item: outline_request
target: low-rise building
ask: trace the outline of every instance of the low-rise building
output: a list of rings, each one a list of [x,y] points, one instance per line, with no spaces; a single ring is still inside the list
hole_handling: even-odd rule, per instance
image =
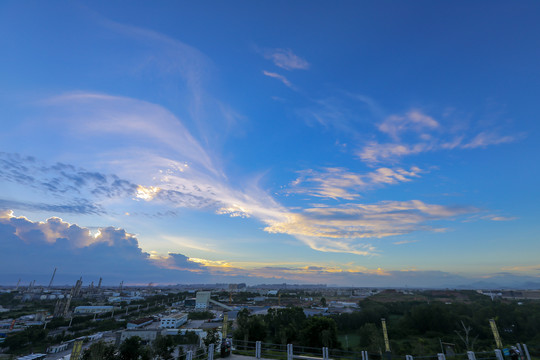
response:
[[[76,314],[95,314],[111,312],[116,308],[113,306],[77,306],[74,310],[75,315]]]
[[[48,354],[35,353],[37,354],[32,354],[16,358],[18,359],[16,360],[38,360],[45,359],[47,355]]]
[[[127,330],[123,330],[120,334],[119,342],[117,345],[127,339],[131,337],[137,336],[142,340],[146,342],[151,342],[155,340],[161,333],[162,329],[131,329]]]
[[[161,318],[160,325],[161,328],[174,329],[178,328],[187,322],[189,316],[185,313],[175,313],[163,317]]]
[[[140,328],[150,324],[154,321],[153,320],[151,317],[146,317],[148,318],[142,318],[127,322],[127,329],[131,329]]]
[[[54,353],[58,353],[64,351],[68,349],[69,343],[61,343],[63,344],[53,345],[48,347],[47,349],[47,353],[51,354]]]
[[[211,293],[210,291],[198,291],[196,294],[196,301],[195,308],[200,310],[204,310],[208,308],[210,299]]]

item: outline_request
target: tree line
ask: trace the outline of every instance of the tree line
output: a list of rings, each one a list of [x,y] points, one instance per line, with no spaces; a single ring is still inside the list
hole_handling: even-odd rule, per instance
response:
[[[347,313],[307,317],[301,307],[293,307],[277,309],[271,308],[266,315],[251,315],[247,309],[240,311],[237,318],[237,327],[234,333],[235,340],[260,341],[277,344],[293,344],[301,346],[339,348],[352,351],[365,350],[376,353],[383,352],[385,347],[381,325],[381,319],[386,318],[391,350],[396,354],[420,355],[441,352],[441,343],[450,344],[456,353],[463,353],[469,350],[476,351],[491,351],[496,347],[493,334],[489,324],[489,319],[494,319],[498,326],[501,337],[505,346],[517,343],[540,344],[540,302],[495,301],[482,295],[473,297],[473,301],[449,303],[438,301],[415,301],[381,302],[370,299],[359,301],[360,310]]]

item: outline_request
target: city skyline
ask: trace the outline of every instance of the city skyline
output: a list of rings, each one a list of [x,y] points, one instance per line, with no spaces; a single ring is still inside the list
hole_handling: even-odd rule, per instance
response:
[[[540,172],[536,97],[540,89],[540,52],[537,46],[539,4],[494,2],[339,2],[171,2],[127,4],[116,2],[4,2],[0,6],[0,117],[2,125],[0,136],[0,284],[48,278],[55,267],[64,283],[82,277],[129,284],[226,283],[322,283],[341,286],[376,286],[445,287],[480,283],[511,284],[540,283],[538,181]]]

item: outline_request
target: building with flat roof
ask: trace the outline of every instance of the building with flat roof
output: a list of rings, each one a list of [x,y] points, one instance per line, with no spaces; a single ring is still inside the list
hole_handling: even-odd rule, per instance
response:
[[[147,318],[142,318],[130,321],[127,324],[127,329],[140,328],[150,324],[154,321],[153,320],[151,317],[145,317]]]
[[[209,303],[211,292],[209,291],[198,291],[196,294],[196,301],[195,308],[198,309],[207,309],[209,305]]]
[[[178,328],[187,322],[189,316],[185,313],[174,313],[161,318],[160,323],[160,328],[170,329],[174,329]]]
[[[16,358],[18,359],[16,360],[36,360],[45,359],[47,355],[48,354],[35,353],[37,354],[32,354]]]
[[[117,346],[122,342],[128,338],[136,336],[140,338],[144,341],[149,342],[154,341],[161,333],[162,329],[131,329],[127,330],[124,330],[120,332],[118,339]]]
[[[75,315],[76,314],[97,314],[111,312],[116,308],[113,306],[77,306],[74,310]]]
[[[67,350],[69,345],[71,344],[67,343],[61,343],[63,344],[53,345],[49,346],[47,349],[47,353],[52,354],[61,352]]]

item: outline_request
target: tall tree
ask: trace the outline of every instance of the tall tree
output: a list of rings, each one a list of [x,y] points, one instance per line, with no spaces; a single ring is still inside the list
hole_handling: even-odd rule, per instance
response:
[[[117,360],[116,351],[114,344],[108,344],[103,341],[99,341],[92,344],[86,349],[84,351],[82,355],[82,360]]]
[[[304,328],[301,332],[301,339],[303,345],[311,347],[322,347],[339,348],[340,346],[337,336],[337,327],[335,321],[331,318],[318,316],[314,316],[307,319],[305,323]]]
[[[161,336],[157,337],[153,344],[152,343],[154,352],[158,357],[159,359],[166,360],[172,360],[172,353],[174,349],[174,342],[171,335],[168,336]]]
[[[119,360],[149,360],[152,358],[152,354],[151,349],[144,345],[140,337],[135,336],[126,339],[120,346],[119,353]]]

